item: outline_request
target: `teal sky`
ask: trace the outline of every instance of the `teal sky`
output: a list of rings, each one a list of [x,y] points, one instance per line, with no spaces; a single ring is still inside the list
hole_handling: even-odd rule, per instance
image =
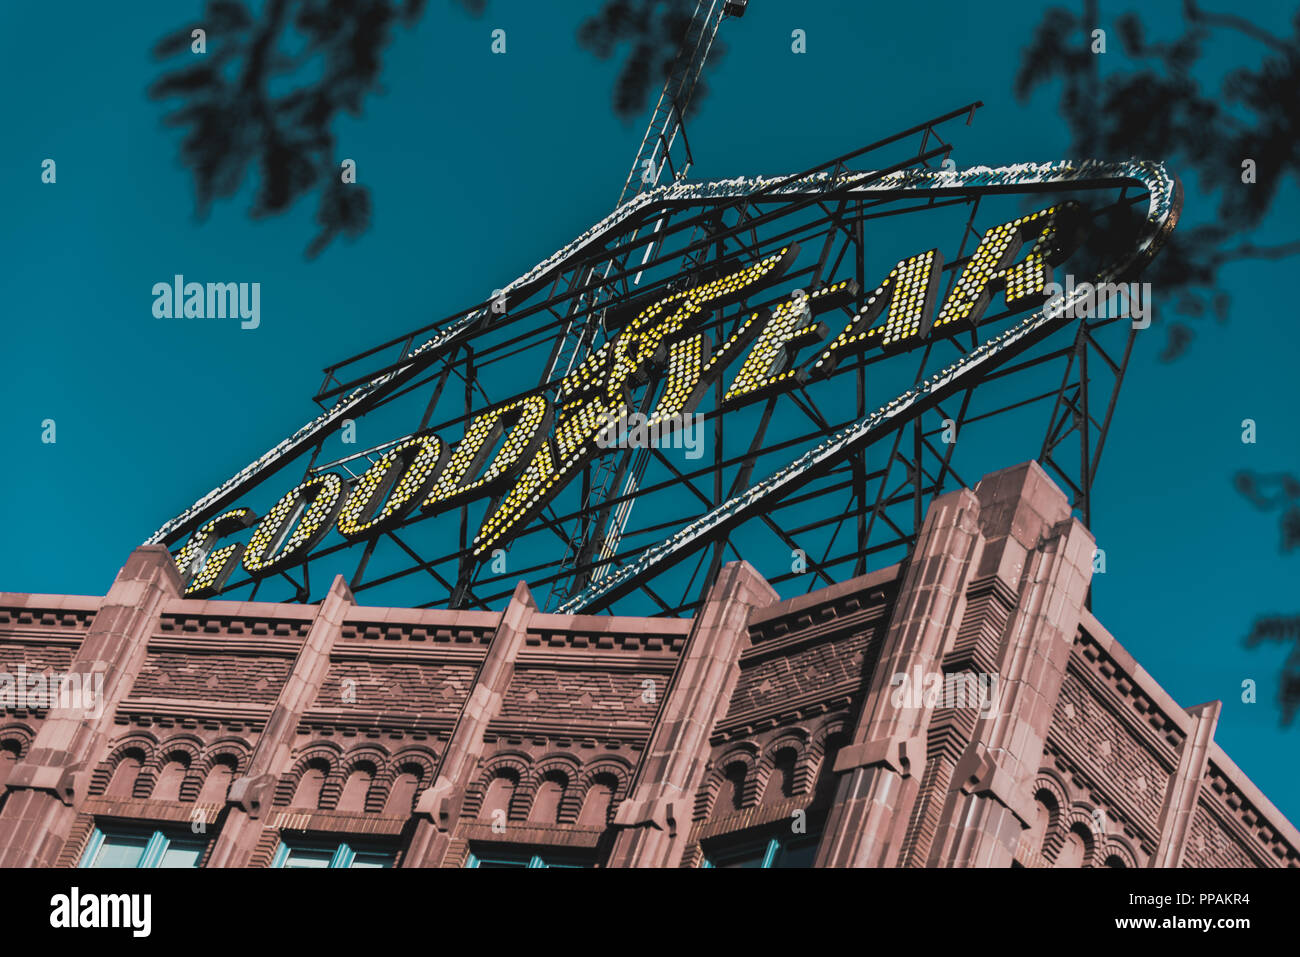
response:
[[[615,63],[594,60],[573,38],[588,5],[490,1],[482,19],[435,0],[414,29],[398,29],[385,57],[381,91],[337,128],[342,156],[354,157],[376,204],[371,229],[356,242],[337,241],[314,262],[301,255],[314,230],[314,196],[274,220],[250,221],[251,189],[196,220],[191,175],[178,161],[178,134],[159,122],[165,108],[144,95],[161,70],[148,53],[160,35],[199,19],[197,2],[139,2],[127,4],[6,5],[0,13],[0,78],[8,91],[0,165],[5,198],[0,240],[4,356],[0,446],[6,451],[0,591],[102,594],[129,551],[166,520],[312,417],[322,366],[484,298],[609,212],[639,142],[643,122],[622,123],[609,108]],[[1277,676],[1286,648],[1245,651],[1240,640],[1258,614],[1300,612],[1300,556],[1279,555],[1276,517],[1255,511],[1231,490],[1234,471],[1300,469],[1300,428],[1292,408],[1300,343],[1281,295],[1294,263],[1236,264],[1222,274],[1233,304],[1227,323],[1201,322],[1187,357],[1161,365],[1162,328],[1140,336],[1096,488],[1093,529],[1108,558],[1093,590],[1097,616],[1183,706],[1223,699],[1218,740],[1292,821],[1300,820],[1300,775],[1292,759],[1299,731],[1278,728]],[[987,105],[958,141],[958,166],[1066,159],[1069,133],[1057,115],[1054,87],[1022,105],[1012,95],[1012,78],[1039,9],[996,15],[959,0],[893,5],[753,0],[744,19],[723,24],[729,52],[709,72],[710,95],[689,129],[698,178],[794,172],[977,98]],[[262,327],[252,334],[231,323],[160,322],[152,316],[150,288],[174,275],[262,282]],[[1291,182],[1255,242],[1283,241],[1300,208]],[[1211,55],[1213,64],[1256,63],[1261,52],[1252,41],[1229,34]],[[1253,4],[1251,17],[1270,30],[1289,34],[1290,6]],[[1178,21],[1179,2],[1141,3],[1151,33]],[[1188,180],[1186,221],[1212,217],[1210,201]],[[490,31],[507,30],[508,54],[490,54]],[[57,160],[57,184],[40,183],[41,160]],[[808,53],[791,55],[790,33],[806,30]],[[1244,679],[1258,681],[1258,704],[1240,701]],[[57,421],[57,444],[41,444],[43,419]],[[1245,417],[1258,423],[1258,443],[1240,442]],[[1130,7],[1103,3],[1102,26]],[[1124,57],[1116,36],[1107,57]]]

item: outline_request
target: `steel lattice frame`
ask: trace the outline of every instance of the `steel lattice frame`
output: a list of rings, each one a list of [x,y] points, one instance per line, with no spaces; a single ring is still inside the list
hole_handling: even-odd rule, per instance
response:
[[[1036,416],[1038,432],[1015,445],[1020,458],[1037,457],[1072,496],[1085,523],[1092,517],[1090,493],[1136,332],[1129,321],[1071,317],[1077,303],[1067,301],[1022,314],[991,311],[976,329],[896,355],[862,353],[824,379],[720,415],[721,382],[701,407],[710,439],[705,457],[691,462],[662,449],[599,456],[509,543],[505,571],[471,556],[471,540],[489,503],[481,501],[409,522],[357,544],[330,536],[297,567],[256,582],[238,574],[225,592],[264,599],[273,582],[288,583],[275,598],[313,601],[313,569],[345,573],[360,602],[423,581],[403,605],[496,608],[522,579],[551,607],[570,612],[684,613],[693,608],[722,561],[768,555],[767,577],[782,591],[819,587],[903,556],[913,540],[929,499],[979,476],[958,471],[968,440],[944,444],[939,435]],[[509,386],[553,367],[562,329],[591,311],[594,350],[635,304],[695,282],[703,271],[748,265],[795,241],[803,251],[780,283],[735,307],[718,310],[699,326],[715,343],[726,337],[740,315],[836,280],[856,279],[858,301],[843,307],[851,315],[884,275],[868,226],[931,217],[959,224],[947,231],[941,299],[984,229],[1002,220],[981,207],[1030,194],[1087,196],[1095,214],[1132,220],[1131,234],[1102,248],[1086,279],[1114,283],[1136,277],[1178,219],[1178,181],[1157,164],[1077,162],[947,171],[932,169],[952,149],[939,135],[942,125],[971,116],[976,103],[791,177],[673,184],[642,194],[503,290],[505,313],[494,312],[492,300],[331,366],[315,399],[324,413],[150,537],[174,547],[205,520],[258,494],[272,502],[293,484],[288,477],[267,481],[297,460],[303,479],[329,470],[356,476],[399,440],[427,426],[453,443],[473,415],[526,394],[555,394],[555,378],[521,394]],[[386,415],[387,408],[408,410],[379,445],[354,453],[337,441],[341,424]],[[593,469],[613,469],[612,494],[589,498]],[[905,242],[889,246],[889,263],[920,250]],[[773,572],[799,550],[804,567]],[[647,403],[655,396],[653,381],[634,397]],[[873,171],[852,170],[869,153]]]

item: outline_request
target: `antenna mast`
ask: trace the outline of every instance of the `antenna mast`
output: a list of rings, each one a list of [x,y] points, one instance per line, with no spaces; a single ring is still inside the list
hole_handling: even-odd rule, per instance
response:
[[[685,178],[694,162],[683,121],[723,18],[743,16],[748,0],[698,0],[694,13],[648,125],[615,208],[658,186],[665,169],[675,181]],[[604,310],[585,309],[588,300],[594,308],[615,262],[618,247],[635,241],[639,231],[634,231],[613,248],[598,281],[594,267],[585,277],[591,291],[575,299],[563,337],[558,342],[543,382],[568,374],[588,349],[596,347],[604,334]],[[554,607],[584,587],[588,576],[583,570],[594,558],[607,558],[616,547],[630,510],[630,500],[619,507],[603,537],[596,533],[607,512],[585,513],[567,550],[563,566],[572,572],[553,586],[547,605]],[[645,469],[646,449],[635,449],[630,464],[617,462],[615,456],[603,456],[594,466],[583,509],[609,499],[626,472],[632,490]],[[648,244],[642,257],[643,264],[651,259],[657,244]],[[597,576],[608,566],[600,565]]]

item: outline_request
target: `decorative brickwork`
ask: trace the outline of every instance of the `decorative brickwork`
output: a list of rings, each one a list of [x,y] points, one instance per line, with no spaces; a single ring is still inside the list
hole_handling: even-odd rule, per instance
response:
[[[1122,808],[1140,825],[1149,839],[1154,839],[1172,766],[1165,766],[1153,752],[1141,731],[1112,710],[1112,703],[1095,697],[1075,671],[1067,673],[1053,718],[1053,738],[1093,788],[1100,789],[1114,806]]]
[[[509,727],[524,730],[534,727],[568,726],[597,729],[607,734],[620,730],[632,730],[645,735],[658,709],[658,696],[654,690],[666,683],[661,674],[643,671],[611,672],[606,673],[537,667],[518,667],[505,695],[499,717],[494,727]]]
[[[273,704],[291,669],[292,660],[283,657],[151,651],[132,689],[132,697],[172,698],[186,700],[195,699]]]
[[[472,664],[375,660],[351,656],[335,655],[314,707],[324,709],[384,711],[395,701],[403,702],[403,710],[413,713],[454,717],[461,709],[472,685],[476,668]]]
[[[22,597],[32,600],[32,604],[26,605],[8,604],[0,605],[0,625],[9,636],[18,637],[30,634],[38,635],[53,631],[64,633],[83,632],[89,628],[98,606],[99,599],[80,599],[87,604],[81,608],[74,605],[79,600],[74,596],[58,596],[56,603],[61,603],[65,607],[51,607],[41,602],[42,598],[54,596],[31,595]]]
[[[1093,542],[1041,469],[1027,462],[935,500],[909,561],[783,601],[745,562],[722,567],[695,619],[651,619],[542,613],[523,582],[499,612],[358,607],[340,578],[318,606],[183,600],[170,556],[157,545],[134,551],[106,597],[0,594],[0,672],[38,674],[98,669],[106,678],[100,713],[13,706],[0,711],[0,865],[76,867],[99,826],[202,834],[202,867],[271,867],[298,845],[384,847],[394,867],[458,867],[480,861],[691,867],[726,859],[727,848],[795,844],[819,866],[1221,867],[1300,866],[1300,835],[1214,742],[1219,705],[1179,706],[1084,607]],[[952,698],[952,688],[991,688],[988,700]],[[908,693],[903,677],[935,684],[930,696]]]
[[[48,675],[52,673],[62,674],[67,672],[71,663],[75,649],[67,646],[51,645],[44,645],[30,639],[25,641],[0,641],[0,671],[15,675],[21,665],[28,675]]]

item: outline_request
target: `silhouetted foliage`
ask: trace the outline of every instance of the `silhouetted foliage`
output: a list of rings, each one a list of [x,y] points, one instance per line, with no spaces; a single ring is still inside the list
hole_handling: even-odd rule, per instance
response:
[[[153,99],[179,98],[181,104],[163,118],[166,124],[184,129],[180,156],[194,174],[198,211],[205,215],[215,200],[234,196],[248,179],[258,184],[250,215],[256,218],[282,213],[309,192],[319,191],[316,219],[320,230],[306,249],[312,258],[340,234],[356,237],[370,225],[371,197],[366,186],[342,183],[333,127],[340,112],[359,115],[366,95],[376,88],[394,25],[412,25],[423,12],[426,0],[268,0],[255,14],[243,0],[209,0],[201,18],[159,40],[152,51],[158,60],[188,60],[163,74],[148,90]],[[614,91],[614,110],[626,120],[643,112],[651,88],[661,85],[689,28],[695,5],[691,0],[609,0],[579,28],[579,43],[603,59],[625,50]],[[190,52],[194,27],[205,30],[207,50],[201,56]],[[486,0],[456,0],[471,15],[482,14]],[[704,96],[701,82],[691,106]],[[710,59],[721,55],[715,42]]]
[[[1114,159],[1132,156],[1165,160],[1214,204],[1216,216],[1208,223],[1182,224],[1143,276],[1159,294],[1157,301],[1172,301],[1176,317],[1165,321],[1166,343],[1160,358],[1169,361],[1185,353],[1195,335],[1189,321],[1209,315],[1222,322],[1227,319],[1231,301],[1220,285],[1219,269],[1238,260],[1277,260],[1300,253],[1300,238],[1267,247],[1244,238],[1263,221],[1285,180],[1300,177],[1300,11],[1292,17],[1292,36],[1274,36],[1241,15],[1203,11],[1194,0],[1184,0],[1181,33],[1170,42],[1149,42],[1139,16],[1130,12],[1114,21],[1126,58],[1097,56],[1091,49],[1092,31],[1100,26],[1096,0],[1085,0],[1080,15],[1057,7],[1046,12],[1025,52],[1014,86],[1021,100],[1042,84],[1061,79],[1060,110],[1071,131],[1073,152],[1081,157]],[[1289,474],[1262,476],[1243,471],[1234,478],[1235,488],[1262,511],[1280,510],[1281,550],[1286,553],[1300,545],[1300,480]],[[1290,724],[1300,706],[1300,617],[1262,617],[1245,641],[1248,648],[1269,640],[1294,642],[1280,679],[1283,724]],[[1229,32],[1246,37],[1259,54],[1220,77],[1218,88],[1208,88],[1206,55]],[[1243,162],[1255,161],[1255,183],[1243,182]]]
[[[1233,477],[1236,489],[1257,507],[1265,511],[1280,510],[1281,551],[1289,552],[1300,546],[1300,480],[1289,474],[1262,475],[1244,470]],[[1284,664],[1280,679],[1279,695],[1284,726],[1291,724],[1300,706],[1300,615],[1272,615],[1257,620],[1245,641],[1247,648],[1254,648],[1265,642],[1294,642],[1293,647]]]
[[[1133,157],[1165,159],[1185,180],[1194,173],[1200,191],[1218,206],[1212,222],[1182,225],[1143,276],[1180,317],[1167,320],[1164,360],[1176,358],[1188,347],[1195,333],[1187,321],[1209,315],[1225,322],[1231,301],[1219,286],[1219,269],[1241,259],[1278,259],[1300,253],[1300,239],[1272,246],[1257,245],[1241,238],[1260,225],[1285,179],[1300,176],[1300,12],[1293,20],[1293,36],[1274,38],[1239,16],[1206,13],[1187,0],[1181,36],[1169,43],[1148,43],[1140,17],[1130,12],[1114,21],[1127,59],[1091,53],[1091,31],[1100,26],[1091,2],[1080,16],[1059,7],[1046,12],[1023,56],[1014,87],[1022,100],[1039,86],[1058,78],[1062,81],[1060,110],[1072,133],[1072,151],[1080,157],[1115,159]],[[1243,33],[1259,47],[1259,58],[1226,73],[1217,89],[1206,89],[1201,76],[1209,70],[1202,57],[1227,30]],[[1255,162],[1257,182],[1243,184],[1243,161]],[[1103,60],[1110,73],[1100,75]]]
[[[308,246],[307,255],[316,256],[339,232],[355,237],[368,226],[371,210],[370,192],[361,184],[342,184],[332,125],[341,111],[359,115],[365,95],[375,88],[381,67],[381,55],[397,22],[412,23],[422,12],[425,0],[269,0],[256,15],[240,0],[209,0],[201,20],[161,39],[153,48],[156,58],[187,57],[192,61],[161,76],[148,90],[153,99],[180,98],[182,104],[164,117],[165,124],[185,129],[180,155],[194,175],[199,212],[205,214],[215,199],[232,196],[255,171],[258,185],[250,215],[260,217],[281,213],[308,192],[320,188],[316,218],[321,230]],[[207,52],[191,54],[191,30],[197,25],[206,31]]]
[[[578,43],[601,59],[607,59],[622,46],[628,47],[612,93],[615,113],[627,121],[638,117],[648,109],[649,97],[660,89],[671,72],[688,33],[696,6],[695,0],[606,0],[599,12],[582,23],[578,31]],[[702,76],[696,83],[691,101],[685,105],[684,112],[690,117],[708,92]],[[726,52],[722,41],[715,39],[709,51],[709,62],[714,64]]]
[[[1061,79],[1060,113],[1070,127],[1074,154],[1087,158],[1160,157],[1184,175],[1194,173],[1202,191],[1217,198],[1217,214],[1211,222],[1182,226],[1144,276],[1181,317],[1166,322],[1165,360],[1184,354],[1195,334],[1187,321],[1209,315],[1226,322],[1231,301],[1219,286],[1219,268],[1242,259],[1279,259],[1300,253],[1300,239],[1265,247],[1240,238],[1261,224],[1284,180],[1300,173],[1300,12],[1294,17],[1292,37],[1274,37],[1239,15],[1203,12],[1194,0],[1184,0],[1182,34],[1169,43],[1148,42],[1139,16],[1129,12],[1114,22],[1126,54],[1123,68],[1102,76],[1088,40],[1099,19],[1095,0],[1085,0],[1081,15],[1059,7],[1047,10],[1024,54],[1014,87],[1022,100],[1050,80]],[[423,12],[426,0],[267,0],[256,16],[242,0],[209,0],[201,20],[162,38],[152,51],[157,58],[190,57],[191,31],[198,24],[206,31],[207,53],[162,75],[148,90],[153,99],[180,98],[181,104],[163,122],[185,130],[180,156],[194,173],[198,211],[205,214],[216,199],[232,197],[250,177],[258,183],[251,216],[280,214],[308,192],[320,190],[316,217],[320,230],[306,249],[314,257],[340,233],[356,237],[370,222],[371,198],[365,186],[340,181],[333,126],[340,111],[359,115],[366,94],[375,89],[395,24],[412,25]],[[624,57],[613,90],[613,110],[627,121],[645,112],[649,98],[671,72],[696,8],[693,0],[608,0],[578,28],[578,43],[599,58]],[[1234,479],[1239,491],[1262,509],[1281,508],[1282,550],[1300,545],[1300,481],[1289,475],[1260,477],[1244,472]],[[1283,675],[1283,721],[1290,723],[1300,702],[1300,621],[1300,616],[1262,618],[1246,641],[1252,647],[1266,640],[1296,640]],[[1260,59],[1228,72],[1215,90],[1206,90],[1199,74],[1217,31],[1235,31],[1258,43]],[[685,111],[690,115],[708,92],[701,78]],[[1256,162],[1257,182],[1242,184],[1242,161]],[[472,15],[482,14],[486,0],[454,0]],[[724,53],[715,40],[710,61]]]
[[[1242,471],[1235,476],[1234,483],[1238,491],[1261,510],[1270,511],[1280,508],[1281,551],[1286,552],[1300,546],[1300,479],[1288,474],[1260,475],[1254,472]]]
[[[1300,707],[1300,616],[1269,616],[1257,620],[1251,632],[1245,640],[1246,648],[1254,648],[1266,642],[1292,642],[1292,648],[1284,663],[1280,678],[1279,698],[1282,711],[1282,724],[1289,727]]]

